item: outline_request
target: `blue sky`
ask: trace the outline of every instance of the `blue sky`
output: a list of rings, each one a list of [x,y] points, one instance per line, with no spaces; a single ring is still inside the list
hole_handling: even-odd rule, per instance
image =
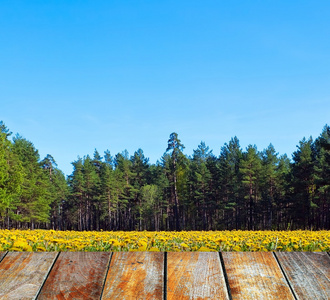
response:
[[[219,156],[221,146],[236,135],[243,149],[255,143],[260,151],[272,143],[279,154],[287,153],[290,158],[303,136],[316,138],[321,132],[324,125],[330,123],[330,1],[194,1],[118,1],[74,1],[48,0],[30,1],[1,0],[0,7],[0,117],[13,133],[18,133],[35,144],[42,158],[49,153],[54,157],[62,171],[68,175],[72,172],[71,163],[79,156],[92,155],[95,148],[102,154],[108,148],[113,155],[127,149],[131,155],[140,147],[153,164],[165,152],[170,132],[177,132],[189,156],[202,140]]]

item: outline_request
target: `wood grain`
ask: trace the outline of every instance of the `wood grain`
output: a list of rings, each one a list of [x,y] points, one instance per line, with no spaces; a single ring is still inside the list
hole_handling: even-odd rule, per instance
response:
[[[295,299],[279,266],[272,252],[223,252],[222,254],[232,296],[233,299],[283,299]]]
[[[0,263],[1,261],[6,254],[8,252],[4,252],[0,251]]]
[[[163,299],[164,271],[164,253],[154,252],[115,252],[112,257],[108,274],[103,293],[102,299]]]
[[[171,252],[167,254],[167,278],[167,299],[229,299],[225,281],[220,262],[219,253],[215,252]]]
[[[276,255],[290,283],[292,288],[299,299],[330,299],[330,258],[327,253],[317,252],[278,252]]]
[[[62,252],[56,261],[40,293],[38,299],[99,299],[102,292],[103,283],[104,283],[111,253],[103,252]]]
[[[58,254],[57,252],[44,253],[42,252],[35,253],[27,252],[8,252],[0,264],[0,299],[8,299],[12,300],[17,299],[34,299],[37,295],[49,272]]]

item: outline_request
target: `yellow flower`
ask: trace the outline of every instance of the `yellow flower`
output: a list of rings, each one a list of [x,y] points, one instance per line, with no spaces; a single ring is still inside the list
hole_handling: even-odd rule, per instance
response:
[[[149,249],[149,251],[154,252],[159,252],[160,251],[157,247],[153,247]]]
[[[200,252],[213,252],[216,250],[212,249],[202,246],[202,247],[197,250]]]

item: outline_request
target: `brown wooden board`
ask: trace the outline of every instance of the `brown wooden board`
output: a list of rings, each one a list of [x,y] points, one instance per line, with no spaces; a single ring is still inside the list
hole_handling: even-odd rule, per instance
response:
[[[223,272],[222,271],[219,253],[215,252],[171,252],[167,254],[167,299],[229,299]]]
[[[0,251],[0,263],[1,261],[6,254],[8,252],[4,252]]]
[[[102,299],[163,299],[164,273],[164,253],[156,252],[115,252],[112,257],[109,270],[102,297]]]
[[[222,254],[230,288],[231,294],[233,299],[283,299],[295,299],[280,268],[272,252],[223,252]]]
[[[330,258],[327,253],[317,252],[278,252],[276,255],[289,281],[292,288],[299,299],[330,299]]]
[[[34,253],[30,252],[8,252],[0,264],[0,299],[8,299],[12,300],[17,299],[34,299],[37,295],[49,272],[58,254],[57,252],[52,252],[48,253],[38,252]]]
[[[105,252],[62,252],[56,261],[39,295],[38,299],[89,299],[99,299],[102,292],[102,288],[104,283],[111,253]]]

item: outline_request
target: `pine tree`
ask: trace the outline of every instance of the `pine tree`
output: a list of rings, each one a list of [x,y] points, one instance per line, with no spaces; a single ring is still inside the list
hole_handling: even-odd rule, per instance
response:
[[[243,155],[242,149],[241,149],[238,138],[236,136],[230,140],[228,144],[226,143],[221,149],[218,166],[219,172],[218,186],[220,187],[219,193],[221,200],[220,206],[224,211],[224,215],[225,229],[233,228],[240,229],[243,221],[242,215],[245,210],[241,199],[245,196],[241,196],[241,179],[240,166]]]
[[[69,226],[74,228],[76,224],[79,231],[86,230],[85,221],[84,223],[85,207],[84,203],[85,193],[85,180],[83,172],[83,162],[82,158],[78,157],[76,161],[72,162],[73,168],[73,173],[69,176],[68,181],[70,188],[70,195],[69,200],[66,204],[66,218],[65,218]]]
[[[129,158],[128,150],[124,150],[122,153],[118,153],[115,157],[115,173],[118,190],[119,199],[117,207],[117,211],[118,223],[120,227],[126,230],[133,230],[134,228],[133,224],[135,223],[134,216],[132,211],[133,205],[132,199],[134,199],[137,191],[132,184],[132,182],[134,175],[132,172],[131,167],[132,162]]]
[[[297,227],[311,228],[312,214],[312,209],[316,207],[314,201],[315,197],[314,166],[314,160],[313,141],[311,137],[307,141],[304,137],[299,143],[298,149],[293,153],[292,176],[293,174],[293,199],[291,215],[295,218],[293,220]]]
[[[101,172],[103,164],[102,158],[97,150],[95,149],[92,161],[91,161],[95,174],[93,182],[93,186],[92,193],[93,193],[91,210],[92,211],[91,222],[91,227],[94,229],[98,230],[100,229],[100,225],[102,214],[102,191]]]
[[[326,124],[321,134],[315,141],[316,160],[314,165],[315,181],[315,197],[314,201],[318,208],[318,212],[314,219],[314,223],[318,229],[323,229],[330,228],[330,127]]]
[[[143,202],[142,191],[143,187],[147,185],[150,180],[148,159],[145,157],[142,149],[138,149],[131,158],[131,171],[133,175],[132,180],[132,185],[135,191],[134,205],[135,207],[134,212],[136,215],[136,219],[138,219],[138,227],[140,231],[142,228],[142,224],[144,219],[143,216],[143,208],[146,206],[141,202]],[[144,192],[146,191],[144,188]]]
[[[207,159],[214,155],[205,144],[204,142],[201,142],[197,149],[193,151],[193,156],[190,165],[189,179],[190,185],[190,190],[192,190],[193,204],[196,210],[195,212],[196,214],[194,222],[197,222],[198,227],[204,230],[210,229],[213,224],[213,220],[212,216],[216,208],[216,204],[214,200],[211,196],[210,186],[212,177],[211,173],[207,166]],[[190,205],[186,205],[187,210]]]
[[[28,222],[33,230],[36,225],[40,227],[40,223],[46,223],[49,221],[50,205],[51,200],[47,186],[48,186],[47,179],[44,175],[40,162],[40,157],[38,151],[31,142],[18,135],[13,140],[13,152],[19,159],[23,168],[24,179],[22,184],[22,188],[20,196],[20,202],[17,211],[17,215],[18,221],[28,224]]]
[[[244,153],[243,158],[240,165],[240,172],[242,175],[242,182],[245,192],[245,197],[244,197],[247,201],[245,205],[246,210],[248,213],[247,224],[248,230],[255,230],[257,221],[256,218],[256,206],[260,198],[260,192],[259,188],[260,184],[261,158],[256,146],[249,145],[246,152]]]
[[[171,196],[171,189],[167,171],[165,169],[163,164],[157,161],[155,165],[150,165],[150,176],[151,182],[150,180],[151,185],[156,185],[158,188],[158,198],[155,204],[156,204],[155,210],[156,214],[155,219],[155,230],[169,230],[169,204]]]
[[[288,228],[289,223],[288,212],[289,200],[291,184],[291,164],[289,159],[285,153],[284,155],[280,156],[276,169],[276,192],[275,196],[276,216],[276,226],[278,230],[284,230]]]
[[[19,197],[21,193],[21,185],[23,181],[23,173],[21,164],[19,160],[12,151],[12,145],[8,138],[11,134],[3,122],[1,120],[0,125],[0,216],[2,220],[3,225],[9,229],[12,221],[17,219],[15,214],[17,207],[19,204]]]
[[[52,228],[61,230],[64,228],[63,211],[63,206],[67,199],[68,195],[68,186],[64,175],[62,171],[57,168],[57,164],[54,158],[50,154],[46,154],[48,155],[40,163],[42,168],[44,172],[45,181],[47,184],[48,196],[50,204],[50,220]]]
[[[276,192],[276,170],[278,163],[278,157],[274,147],[271,143],[262,153],[261,185],[262,201],[260,201],[259,212],[262,216],[263,222],[263,228],[272,229],[273,219],[275,213],[274,211]]]
[[[100,200],[102,207],[102,211],[101,220],[106,222],[105,223],[102,228],[106,228],[109,230],[113,230],[115,227],[115,219],[116,205],[118,201],[118,198],[116,198],[115,180],[114,173],[112,166],[110,157],[111,157],[109,150],[108,153],[108,157],[105,163],[102,164],[100,171],[101,192],[101,196]]]
[[[180,204],[178,194],[177,175],[178,177],[178,166],[182,161],[184,156],[182,152],[184,146],[181,142],[179,138],[177,133],[172,132],[168,141],[168,146],[165,152],[171,152],[171,158],[169,167],[170,167],[172,186],[172,198],[175,223],[175,230],[181,230],[180,217],[180,210],[179,212]]]
[[[141,197],[142,199],[140,207],[140,216],[143,221],[140,226],[140,230],[144,229],[145,230],[159,230],[160,226],[159,221],[160,223],[160,219],[161,196],[161,192],[159,186],[152,184],[145,184],[141,189]]]

